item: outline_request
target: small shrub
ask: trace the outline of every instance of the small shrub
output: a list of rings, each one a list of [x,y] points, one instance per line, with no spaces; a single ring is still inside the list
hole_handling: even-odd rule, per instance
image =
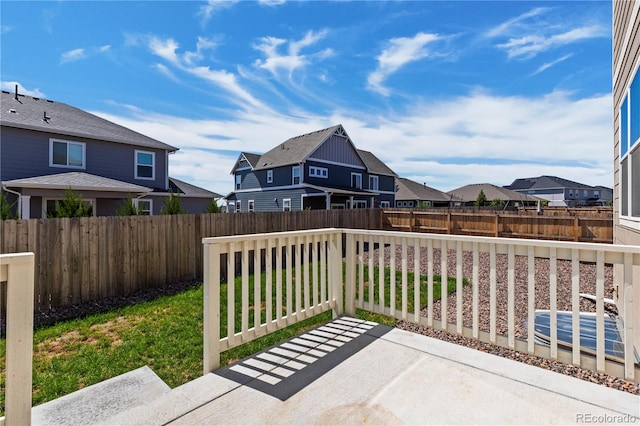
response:
[[[12,212],[14,208],[17,203],[17,201],[12,204],[9,203],[4,193],[0,193],[0,220],[7,220],[18,219],[18,215]]]
[[[55,202],[55,213],[49,215],[49,217],[60,218],[66,217],[70,218],[77,217],[89,217],[93,215],[93,207],[90,203],[83,200],[82,196],[75,193],[69,187],[65,192],[65,199]]]
[[[222,212],[222,208],[217,204],[217,200],[216,198],[212,198],[206,208],[206,213],[220,213]]]
[[[483,191],[484,190],[481,190],[477,197],[476,201],[475,202],[475,206],[479,207],[484,206],[486,206],[488,203],[486,196]]]
[[[127,216],[140,215],[140,212],[133,201],[131,194],[127,199],[123,201],[123,203],[120,208],[116,211],[116,215],[121,216]]]
[[[176,214],[185,214],[186,212],[181,207],[181,201],[179,196],[171,191],[170,190],[169,196],[164,202],[164,206],[161,210],[161,214],[175,215]]]

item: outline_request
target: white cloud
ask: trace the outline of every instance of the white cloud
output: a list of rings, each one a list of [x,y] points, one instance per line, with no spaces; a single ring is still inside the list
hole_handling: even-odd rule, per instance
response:
[[[197,15],[201,17],[203,25],[206,25],[216,11],[217,11],[229,8],[235,5],[240,0],[208,0],[206,5],[201,6],[198,11]]]
[[[577,28],[558,34],[550,36],[538,35],[528,35],[517,38],[512,38],[507,42],[496,46],[507,51],[509,58],[522,57],[526,59],[532,58],[541,52],[580,41],[605,35],[605,29],[597,25],[588,26]]]
[[[290,80],[294,71],[304,67],[313,61],[314,59],[321,60],[325,59],[333,54],[332,49],[325,49],[320,51],[302,55],[301,51],[315,44],[327,36],[327,30],[323,30],[318,32],[308,31],[302,39],[298,40],[287,40],[275,37],[261,37],[259,43],[254,44],[254,48],[262,52],[266,57],[264,60],[258,59],[254,62],[254,66],[260,68],[268,70],[273,76],[278,77],[280,70],[284,70]],[[287,54],[282,54],[278,53],[278,47],[288,45]]]
[[[285,0],[258,0],[258,1],[261,5],[273,7],[274,6],[278,6],[283,4],[287,1]]]
[[[82,48],[78,48],[62,53],[60,62],[62,63],[66,63],[78,60],[85,58],[85,50]]]
[[[377,68],[368,77],[368,88],[384,96],[390,96],[390,90],[383,86],[383,82],[392,74],[407,64],[427,57],[430,53],[425,46],[439,39],[439,35],[423,33],[421,32],[411,38],[403,37],[395,38],[388,41],[389,46],[383,50],[377,58],[378,64]]]
[[[16,81],[1,81],[0,86],[2,90],[11,92],[15,92],[15,86],[18,85],[18,93],[29,96],[41,98],[46,98],[46,95],[37,88],[33,89],[27,89],[18,82]]]
[[[327,116],[318,117],[310,113],[298,116],[274,113],[238,111],[229,120],[199,120],[171,117],[139,111],[128,117],[99,115],[181,149],[170,158],[172,176],[226,195],[233,189],[233,181],[229,173],[240,151],[263,153],[288,138],[340,123],[344,125],[357,147],[371,151],[401,176],[408,177],[443,191],[447,191],[471,183],[509,184],[516,178],[549,174],[592,185],[612,186],[610,94],[582,99],[572,99],[567,93],[555,92],[536,98],[495,96],[481,91],[445,101],[428,103],[414,103],[390,115],[366,115],[359,111],[339,110]]]
[[[549,8],[537,7],[516,17],[508,20],[498,25],[487,32],[486,35],[488,37],[497,37],[506,34],[508,34],[514,30],[514,28],[518,28],[522,26],[522,22],[527,20],[530,18],[536,17],[543,14],[549,10]]]
[[[542,65],[531,74],[533,75],[538,74],[562,62],[568,59],[574,55],[572,54],[567,54],[551,62],[546,63]]]
[[[101,53],[110,51],[111,47],[110,45],[105,45],[101,46],[97,49],[99,53],[100,51]]]
[[[211,48],[216,44],[207,39],[199,38],[196,52],[187,52],[181,55],[177,53],[179,46],[177,42],[171,38],[163,39],[152,36],[147,39],[148,47],[152,53],[164,59],[170,64],[180,70],[217,86],[229,94],[229,100],[242,107],[252,107],[262,109],[268,109],[265,105],[255,98],[239,84],[234,74],[224,70],[213,70],[208,67],[194,64],[201,56],[202,50]],[[166,74],[168,70],[165,66],[164,73]]]

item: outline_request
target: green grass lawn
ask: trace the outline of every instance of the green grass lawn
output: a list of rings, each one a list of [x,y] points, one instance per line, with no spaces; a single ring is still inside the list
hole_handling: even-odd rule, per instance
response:
[[[203,367],[203,287],[199,286],[176,295],[161,297],[154,300],[75,320],[67,321],[51,326],[36,329],[34,335],[33,380],[33,406],[37,405],[143,366],[147,365],[172,388],[201,376]],[[222,365],[240,359],[330,320],[332,312],[326,312],[220,354]],[[395,323],[394,319],[358,310],[358,317],[390,325]],[[222,285],[222,314],[221,334],[226,336],[226,285]],[[5,372],[6,340],[0,339],[0,369]],[[235,307],[239,311],[242,284],[240,279],[235,279]],[[0,411],[4,413],[4,395],[5,375],[0,373]],[[413,276],[409,280],[411,289],[409,294],[410,306],[413,300]],[[426,277],[421,277],[421,293],[426,293]],[[253,276],[250,280],[250,304],[253,300]],[[241,321],[239,313],[235,319],[238,332]],[[449,291],[455,290],[455,282],[449,281]],[[282,298],[286,301],[286,291],[283,284]],[[398,289],[400,277],[398,272],[396,282]],[[265,280],[263,274],[262,279],[263,293]],[[388,283],[388,269],[385,274]],[[275,299],[272,306],[275,313]],[[251,317],[248,324],[254,324]]]

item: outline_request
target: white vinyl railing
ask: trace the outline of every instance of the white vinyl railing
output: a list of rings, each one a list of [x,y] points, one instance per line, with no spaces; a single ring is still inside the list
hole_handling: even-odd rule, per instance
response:
[[[335,316],[342,314],[342,232],[338,230],[301,231],[208,238],[204,238],[204,373],[215,370],[221,365],[219,353],[333,308]],[[226,315],[221,315],[225,307]],[[222,274],[226,278],[221,281]]]
[[[205,373],[218,367],[220,352],[328,309],[333,309],[335,314],[355,315],[358,308],[470,338],[605,373],[637,382],[639,377],[634,350],[633,316],[637,310],[633,302],[633,287],[640,288],[640,282],[634,282],[634,269],[640,268],[640,247],[616,245],[381,231],[324,229],[317,230],[204,239],[205,260]],[[623,287],[625,296],[610,316],[617,321],[623,347],[622,355],[614,358],[606,351],[605,324],[607,305],[614,293]],[[591,311],[595,319],[595,351],[581,349],[580,319],[583,311]],[[548,344],[542,344],[536,338],[536,310],[546,310],[549,320]],[[254,286],[249,270],[250,263],[255,271],[264,271],[256,285],[275,298],[275,314],[271,297],[254,298],[251,306],[248,297]],[[221,254],[238,253],[226,258],[227,277],[239,276],[237,285],[221,288]],[[558,339],[559,315],[570,317],[571,343]],[[227,294],[226,336],[221,338],[220,294]],[[449,283],[455,294],[441,291],[439,283]],[[250,328],[248,319],[250,313],[255,321]],[[242,318],[240,326],[234,322],[236,317]],[[317,293],[318,284],[326,293]],[[585,292],[595,297],[583,298]],[[240,270],[233,269],[238,262]]]
[[[6,372],[5,398],[5,417],[0,419],[0,425],[29,425],[31,420],[32,386],[33,323],[34,289],[34,254],[30,253],[0,254],[0,283],[6,283],[7,287],[6,310]]]

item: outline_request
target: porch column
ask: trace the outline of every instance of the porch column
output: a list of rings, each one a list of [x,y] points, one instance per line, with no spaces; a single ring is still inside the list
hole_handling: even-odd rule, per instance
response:
[[[327,192],[325,193],[326,205],[326,210],[330,210],[331,208],[331,193]]]
[[[21,195],[20,198],[20,218],[23,219],[30,219],[30,200],[31,196],[27,195]]]
[[[349,197],[350,204],[349,208],[352,209],[354,208],[354,204],[353,203],[354,197],[352,196]]]

